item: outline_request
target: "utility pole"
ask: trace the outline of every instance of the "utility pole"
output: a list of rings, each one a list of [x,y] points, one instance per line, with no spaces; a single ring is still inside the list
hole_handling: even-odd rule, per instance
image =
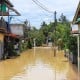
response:
[[[78,80],[80,80],[80,27],[78,27],[79,33],[77,37],[77,41],[78,53],[77,62],[78,60]]]
[[[79,39],[79,33],[77,37],[77,41],[78,51],[78,80],[80,80],[79,77],[80,68],[79,70],[80,66],[79,59],[80,54],[79,50],[80,52],[79,48],[80,46],[79,42],[80,44]]]
[[[57,12],[55,10],[54,15],[54,35],[55,33],[54,42],[54,58],[56,55],[56,31],[57,21],[56,16]]]

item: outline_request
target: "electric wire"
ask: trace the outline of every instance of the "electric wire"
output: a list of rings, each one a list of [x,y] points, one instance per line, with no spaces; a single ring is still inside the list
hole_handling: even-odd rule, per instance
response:
[[[49,13],[54,13],[52,11],[48,10],[48,8],[40,2],[37,0],[32,0],[33,2],[41,8]],[[25,21],[21,21],[21,20],[17,18],[18,21],[22,23]],[[49,15],[45,14],[45,16],[49,16],[50,17]],[[25,17],[23,16],[22,16],[23,18]],[[32,17],[32,19],[33,19],[33,18]],[[41,19],[42,19],[42,18],[41,17]]]
[[[41,8],[49,13],[53,13],[51,14],[55,13],[53,12],[47,9],[49,8],[46,7],[41,3],[37,0],[32,0],[33,2]]]

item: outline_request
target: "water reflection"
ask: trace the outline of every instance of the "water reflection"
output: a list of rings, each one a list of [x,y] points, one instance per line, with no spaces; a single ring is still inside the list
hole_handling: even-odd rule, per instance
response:
[[[24,71],[26,72],[20,75],[18,75],[11,79],[12,80],[67,80],[66,76],[65,75],[67,74],[61,73],[59,75],[58,71],[57,74],[56,74],[54,69],[53,71],[52,68],[51,69],[48,65],[44,65],[43,63],[39,63],[34,66],[30,66],[29,65],[28,70]],[[56,75],[56,79],[55,76],[55,74]]]
[[[26,51],[27,52],[21,53],[23,54],[19,57],[15,59],[11,59],[1,62],[0,63],[0,80],[77,80],[77,74],[69,63],[67,59],[63,57],[63,53],[62,51],[58,52],[57,51],[57,55],[55,58],[53,52],[54,52],[52,48],[37,48],[35,47],[34,49]]]

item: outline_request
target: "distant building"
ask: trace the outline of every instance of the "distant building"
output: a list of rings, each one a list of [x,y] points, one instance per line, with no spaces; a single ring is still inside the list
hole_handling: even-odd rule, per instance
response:
[[[24,35],[24,28],[23,24],[10,24],[11,33],[14,34],[18,35],[23,37]]]
[[[11,33],[19,36],[23,38],[28,38],[28,35],[29,27],[28,27],[23,24],[10,24],[10,27]]]

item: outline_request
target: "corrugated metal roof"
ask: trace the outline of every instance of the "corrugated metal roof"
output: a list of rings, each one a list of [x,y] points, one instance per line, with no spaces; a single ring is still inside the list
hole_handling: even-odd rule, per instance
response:
[[[78,16],[79,18],[80,10],[80,0],[75,14],[75,15],[73,19],[73,22],[71,23],[75,24],[75,21],[76,23]]]

